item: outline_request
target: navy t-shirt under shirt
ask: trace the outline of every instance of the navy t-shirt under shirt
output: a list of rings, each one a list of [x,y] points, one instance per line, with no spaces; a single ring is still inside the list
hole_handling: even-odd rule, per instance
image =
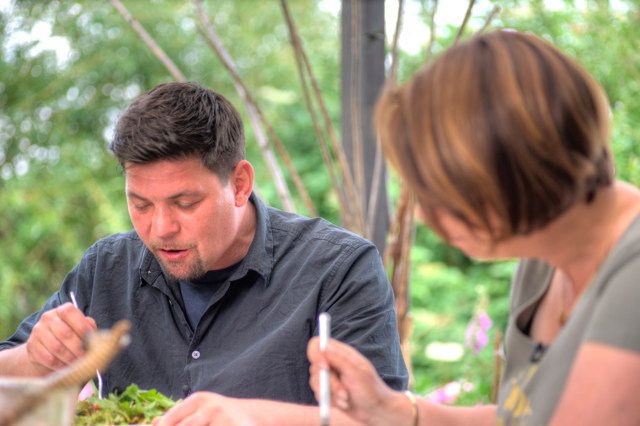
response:
[[[179,286],[182,296],[184,306],[190,326],[194,330],[212,298],[221,285],[227,281],[240,264],[240,262],[223,269],[208,271],[201,279],[187,281],[179,280]]]

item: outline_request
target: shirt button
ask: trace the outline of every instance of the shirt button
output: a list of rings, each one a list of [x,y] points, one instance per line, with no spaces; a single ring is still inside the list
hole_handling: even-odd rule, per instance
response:
[[[183,398],[187,398],[191,393],[191,390],[189,386],[185,384],[182,389],[183,393]]]
[[[194,359],[198,359],[200,356],[201,355],[199,351],[198,350],[194,350],[191,355],[192,355],[193,360]]]

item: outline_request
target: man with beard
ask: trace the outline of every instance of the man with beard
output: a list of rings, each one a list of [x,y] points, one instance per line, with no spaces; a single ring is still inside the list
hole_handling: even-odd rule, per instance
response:
[[[238,112],[224,97],[195,83],[169,83],[158,86],[134,101],[118,122],[110,148],[123,168],[128,209],[134,230],[104,238],[94,244],[42,308],[22,322],[13,336],[0,344],[0,375],[42,376],[67,365],[83,355],[83,336],[94,329],[111,327],[118,320],[127,319],[132,323],[131,343],[102,374],[105,393],[122,391],[133,382],[143,389],[153,388],[176,399],[186,398],[170,415],[188,423],[195,418],[271,419],[279,424],[317,423],[317,410],[307,405],[316,402],[309,386],[309,364],[304,352],[309,339],[317,333],[317,314],[327,311],[333,318],[332,335],[365,353],[391,388],[404,389],[408,383],[399,345],[393,295],[376,248],[369,242],[321,219],[306,218],[266,206],[253,192],[254,168],[245,158],[243,127]],[[77,297],[78,309],[71,302],[72,291]]]

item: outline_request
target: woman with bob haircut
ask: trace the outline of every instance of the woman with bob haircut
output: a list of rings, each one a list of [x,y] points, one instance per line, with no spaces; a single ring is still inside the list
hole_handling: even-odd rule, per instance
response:
[[[332,339],[322,353],[316,337],[309,343],[308,354],[311,364],[311,386],[319,397],[319,369],[331,368],[332,403],[356,421],[370,425],[499,425],[640,424],[640,308],[640,190],[616,179],[609,143],[610,113],[604,90],[579,64],[542,39],[529,34],[502,30],[476,36],[451,48],[403,85],[386,87],[378,102],[375,114],[376,127],[386,156],[417,198],[421,218],[448,243],[463,250],[468,256],[484,259],[520,258],[512,283],[509,321],[505,337],[506,360],[497,405],[456,407],[433,404],[410,393],[393,391],[377,376],[369,361],[348,346]]]

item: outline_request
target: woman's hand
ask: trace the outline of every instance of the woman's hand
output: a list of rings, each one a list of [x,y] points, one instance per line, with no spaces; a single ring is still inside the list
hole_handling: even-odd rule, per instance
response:
[[[321,368],[330,367],[332,404],[355,420],[373,425],[378,424],[411,425],[413,420],[411,403],[406,396],[389,388],[379,376],[371,363],[363,356],[353,348],[334,339],[330,339],[325,352],[320,351],[318,337],[314,337],[309,342],[307,352],[310,363],[310,385],[319,401],[320,396],[319,379]]]

